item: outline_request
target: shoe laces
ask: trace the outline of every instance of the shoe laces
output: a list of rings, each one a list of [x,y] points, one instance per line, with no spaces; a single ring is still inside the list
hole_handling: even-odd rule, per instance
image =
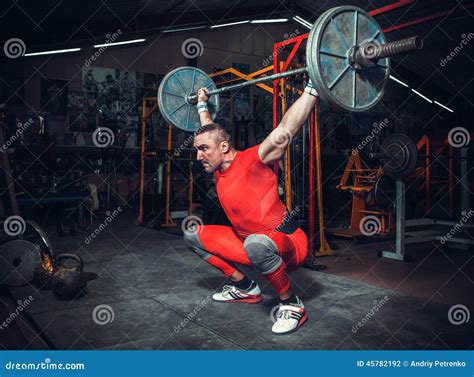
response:
[[[224,285],[222,290],[222,294],[228,293],[229,292],[236,288],[235,286],[231,285]]]

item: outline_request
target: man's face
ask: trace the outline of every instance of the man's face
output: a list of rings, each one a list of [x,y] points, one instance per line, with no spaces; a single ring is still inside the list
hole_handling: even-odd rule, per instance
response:
[[[225,157],[225,153],[229,151],[229,146],[228,142],[224,141],[219,142],[216,135],[214,131],[210,131],[212,132],[207,132],[197,135],[194,140],[194,146],[197,151],[197,160],[201,162],[204,168],[207,173],[211,173],[218,169],[223,162]]]

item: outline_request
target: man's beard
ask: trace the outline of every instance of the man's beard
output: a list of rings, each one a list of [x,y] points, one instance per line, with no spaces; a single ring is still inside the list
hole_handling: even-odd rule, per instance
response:
[[[209,163],[207,161],[206,163],[202,163],[203,166],[207,173],[213,173],[215,171],[215,167]]]

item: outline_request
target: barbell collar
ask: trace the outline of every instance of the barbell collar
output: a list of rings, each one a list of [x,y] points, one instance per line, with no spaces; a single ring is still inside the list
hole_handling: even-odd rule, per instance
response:
[[[307,72],[307,68],[305,67],[295,69],[277,73],[272,75],[266,76],[236,84],[231,85],[208,91],[209,96],[233,90],[235,90],[263,82],[271,81],[282,78],[296,75]],[[198,95],[196,93],[192,93],[187,96],[186,101],[191,104],[196,104],[198,99]]]

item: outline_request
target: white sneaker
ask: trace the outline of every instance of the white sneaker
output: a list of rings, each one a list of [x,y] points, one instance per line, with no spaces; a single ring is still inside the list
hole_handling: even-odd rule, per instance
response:
[[[298,302],[285,305],[281,304],[275,316],[276,317],[276,321],[272,327],[272,333],[281,335],[284,334],[288,334],[297,330],[300,326],[304,324],[308,318],[303,302],[296,296]]]
[[[261,291],[257,283],[256,284],[253,280],[248,290],[243,290],[236,287],[232,285],[226,285],[223,287],[222,292],[216,293],[212,296],[212,300],[220,302],[233,302],[256,303],[261,302],[262,298]]]

